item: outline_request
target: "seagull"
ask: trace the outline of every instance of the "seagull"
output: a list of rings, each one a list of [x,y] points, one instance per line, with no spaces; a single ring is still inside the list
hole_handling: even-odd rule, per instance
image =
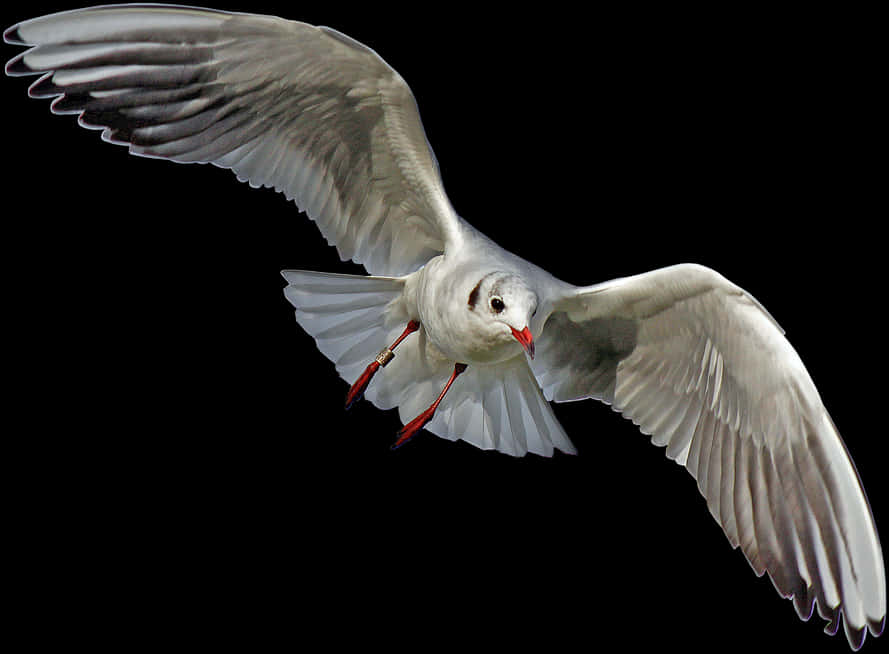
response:
[[[381,409],[397,408],[404,424],[393,445],[399,448],[422,431],[517,456],[576,452],[549,404],[593,398],[613,406],[691,474],[733,547],[740,547],[757,575],[766,574],[804,621],[817,609],[833,635],[842,623],[851,648],[861,648],[867,631],[879,636],[885,626],[886,590],[882,553],[872,514],[856,469],[806,369],[775,320],[754,297],[709,267],[681,264],[588,286],[570,284],[503,248],[458,216],[447,198],[409,86],[374,50],[333,29],[272,17],[172,5],[117,5],[68,11],[21,22],[5,31],[5,41],[28,48],[6,64],[7,75],[40,75],[28,92],[33,98],[52,98],[52,112],[77,115],[82,127],[101,130],[103,140],[128,147],[132,154],[186,163],[209,163],[232,170],[241,181],[282,192],[313,220],[341,258],[363,264],[368,276],[287,270],[285,296],[296,310],[296,319],[347,382],[346,408],[365,398]]]

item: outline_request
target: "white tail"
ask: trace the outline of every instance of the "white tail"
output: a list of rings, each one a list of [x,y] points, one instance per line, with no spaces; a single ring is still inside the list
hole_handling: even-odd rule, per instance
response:
[[[401,299],[405,278],[373,277],[303,271],[281,271],[289,284],[285,290],[285,296],[296,309],[296,320],[315,340],[320,351],[334,363],[341,377],[350,384],[386,345],[391,341],[410,319]]]
[[[403,296],[406,277],[359,276],[305,271],[283,271],[288,284],[284,294],[295,308],[297,321],[315,340],[320,351],[334,363],[339,374],[349,384],[355,381],[381,350],[391,344],[403,331],[409,320],[419,318],[410,314]],[[524,356],[518,356],[513,361],[495,366],[470,365],[444,398],[435,416],[425,428],[438,436],[452,440],[463,439],[483,449],[495,449],[518,457],[530,452],[550,457],[556,448],[574,454],[574,449],[540,390]],[[364,397],[381,409],[398,408],[402,422],[407,423],[428,407],[441,391],[451,374],[455,362],[439,355],[435,347],[430,344],[422,327],[406,338],[397,348],[394,361],[378,371],[365,392]]]

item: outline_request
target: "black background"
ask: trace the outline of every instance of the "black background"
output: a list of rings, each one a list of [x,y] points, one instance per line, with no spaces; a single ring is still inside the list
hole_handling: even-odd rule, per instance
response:
[[[807,625],[727,544],[688,474],[606,406],[586,401],[554,408],[580,455],[515,459],[424,434],[392,453],[398,416],[363,403],[347,414],[341,409],[346,385],[295,323],[279,270],[290,268],[362,273],[362,267],[340,261],[312,224],[278,193],[254,190],[213,166],[185,166],[131,157],[26,96],[27,79],[2,79],[5,143],[3,247],[6,272],[10,415],[24,419],[10,430],[10,488],[18,542],[64,605],[97,590],[131,643],[165,633],[170,625],[199,625],[200,633],[299,643],[320,633],[333,645],[350,634],[394,643],[419,619],[429,643],[445,639],[503,647],[507,639],[587,646],[615,637],[628,646],[677,646],[705,652],[722,642],[751,647],[846,651],[846,643],[820,634],[819,619]],[[885,183],[872,157],[886,149],[878,129],[868,16],[757,13],[569,11],[558,6],[478,12],[481,5],[344,7],[328,3],[216,2],[213,7],[274,14],[338,29],[375,49],[412,86],[451,201],[459,213],[498,242],[570,282],[586,284],[689,260],[711,266],[756,296],[778,320],[808,367],[857,465],[882,532],[889,530],[881,410],[885,354],[881,342],[885,202],[874,203]],[[3,25],[78,4],[33,2],[13,13],[3,8]],[[150,630],[133,607],[134,597],[149,598]],[[97,619],[73,627],[92,637],[101,630]]]

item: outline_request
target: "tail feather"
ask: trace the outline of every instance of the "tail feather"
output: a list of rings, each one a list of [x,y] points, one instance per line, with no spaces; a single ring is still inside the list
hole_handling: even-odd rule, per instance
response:
[[[391,344],[401,334],[409,320],[414,319],[402,295],[407,277],[358,276],[304,271],[283,271],[288,283],[284,294],[296,309],[296,320],[315,340],[320,351],[334,363],[338,372],[347,383],[353,383],[381,350]],[[556,448],[571,454],[575,451],[539,387],[523,355],[510,361],[492,366],[470,365],[450,389],[426,429],[441,437],[453,440],[462,439],[482,449],[494,449],[517,457],[530,452],[549,457]],[[401,420],[406,424],[430,406],[444,387],[456,362],[445,358],[429,343],[422,325],[419,330],[404,340],[395,351],[395,359],[390,365],[380,368],[363,396],[382,410],[398,407]]]
[[[394,338],[393,334],[410,319],[401,299],[405,278],[370,277],[305,271],[290,270],[281,272],[289,284],[285,289],[285,296],[295,308],[297,321],[315,340],[320,351],[334,363],[340,376],[350,383],[359,375],[367,364]]]
[[[509,361],[492,366],[469,366],[446,395],[436,415],[426,428],[437,435],[450,440],[464,440],[482,449],[492,449],[515,456],[523,456],[529,452],[548,457],[557,449],[570,454],[577,453],[539,388],[524,356],[519,356]]]

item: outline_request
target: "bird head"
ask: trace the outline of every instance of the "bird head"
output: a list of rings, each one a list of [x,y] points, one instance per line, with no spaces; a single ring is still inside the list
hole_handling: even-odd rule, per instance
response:
[[[538,302],[537,295],[520,276],[510,273],[490,273],[480,279],[470,291],[467,304],[469,310],[476,314],[498,341],[517,341],[529,356],[533,359],[535,348],[533,338],[529,327],[532,316],[536,313]]]

